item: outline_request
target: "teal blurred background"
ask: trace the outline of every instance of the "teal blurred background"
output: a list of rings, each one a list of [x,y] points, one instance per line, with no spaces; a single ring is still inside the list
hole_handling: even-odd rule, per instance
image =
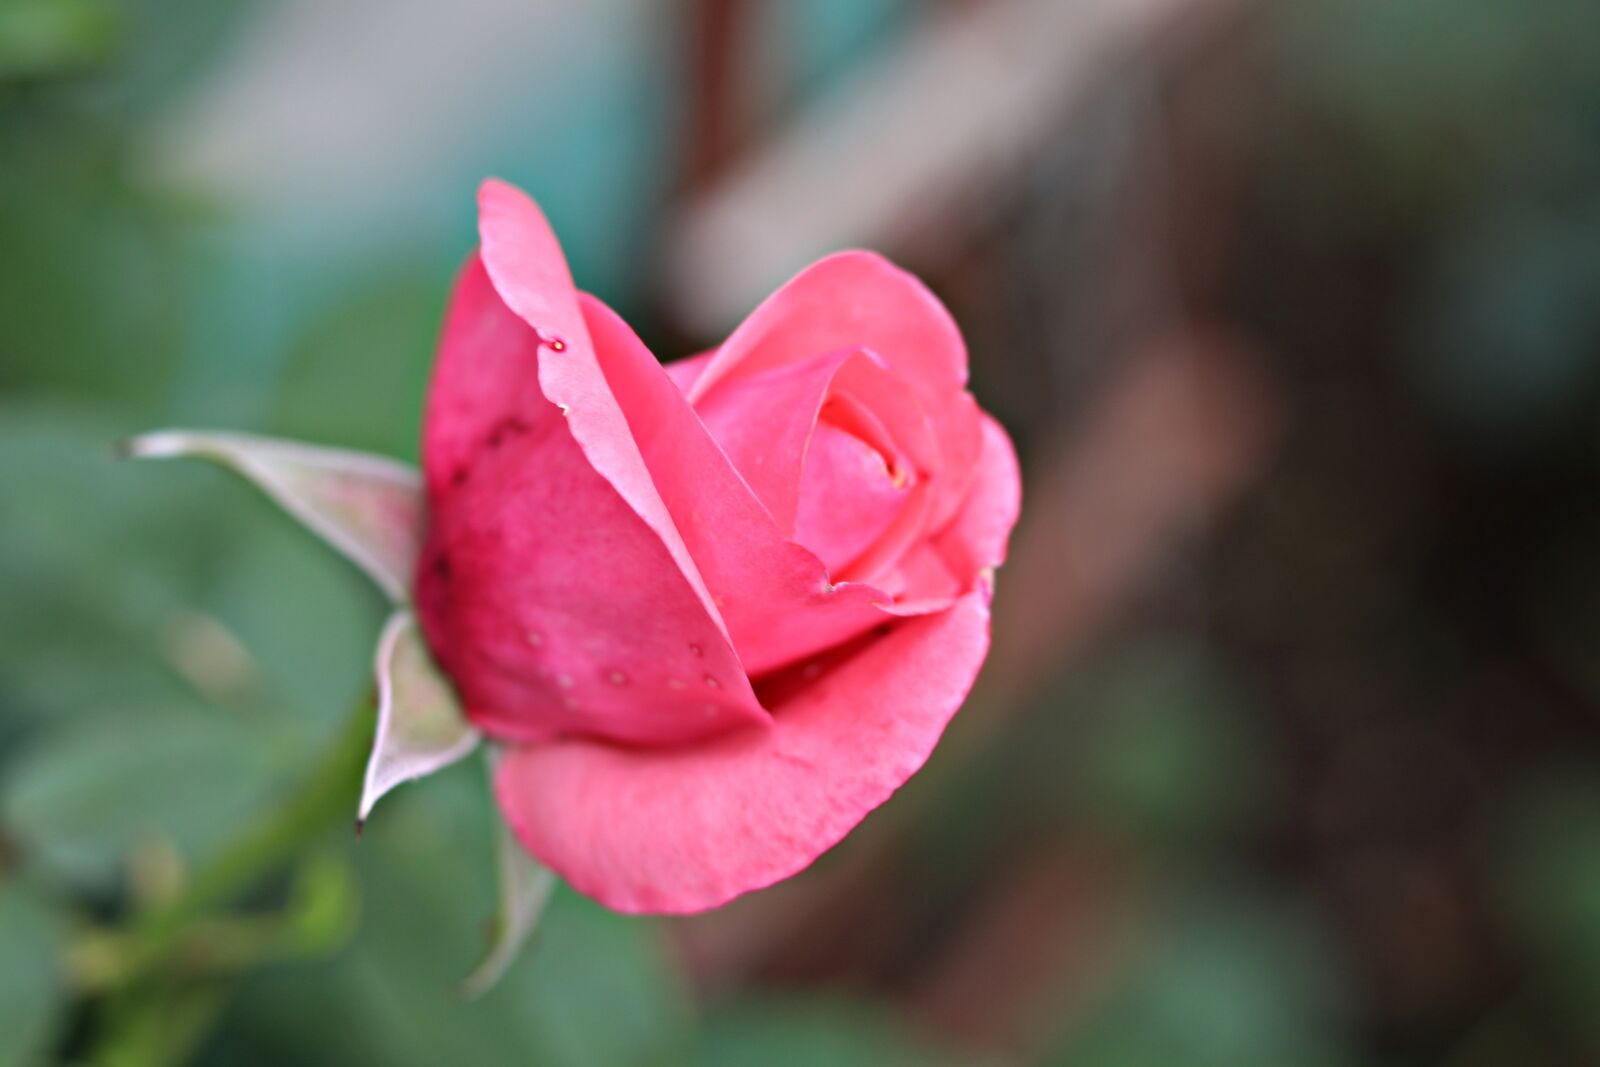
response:
[[[558,2],[316,0],[0,0],[0,1064],[1034,1064],[1073,1067],[1600,1064],[1600,123],[1600,10],[1589,0],[1101,0]],[[770,285],[831,247],[875,246],[927,278],[967,331],[976,395],[1012,429],[1024,459],[1028,505],[996,598],[996,648],[977,690],[925,772],[809,873],[708,916],[668,922],[617,917],[563,890],[530,950],[489,997],[463,1004],[449,991],[480,954],[493,905],[492,824],[480,766],[463,765],[387,800],[358,844],[343,824],[147,980],[119,987],[104,931],[163,898],[291,793],[363,698],[383,604],[362,579],[241,484],[202,466],[116,464],[114,441],[162,424],[245,429],[415,458],[417,419],[449,278],[473,244],[475,184],[491,173],[523,185],[551,215],[580,284],[614,303],[664,356],[712,345]]]

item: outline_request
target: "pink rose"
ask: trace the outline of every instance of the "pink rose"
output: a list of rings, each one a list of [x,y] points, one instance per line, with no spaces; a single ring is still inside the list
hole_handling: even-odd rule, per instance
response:
[[[619,911],[691,913],[793,875],[839,840],[921,766],[969,690],[987,652],[992,569],[1000,563],[1019,507],[1019,469],[1006,434],[969,396],[965,345],[947,310],[916,279],[869,252],[843,252],[813,264],[769,298],[715,351],[663,368],[614,311],[574,286],[558,244],[537,206],[516,188],[490,180],[479,192],[481,248],[464,267],[451,300],[427,404],[422,452],[430,518],[414,591],[427,642],[479,731],[508,748],[496,771],[496,799],[521,843],[580,891]]]

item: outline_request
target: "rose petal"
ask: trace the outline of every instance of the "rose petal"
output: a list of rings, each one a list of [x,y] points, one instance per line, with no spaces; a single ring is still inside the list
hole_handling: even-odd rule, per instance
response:
[[[752,677],[840,643],[883,621],[887,594],[862,584],[832,584],[819,557],[787,539],[710,435],[685,398],[631,329],[600,301],[584,293],[583,306],[597,355],[663,500],[715,598],[745,668]]]
[[[927,537],[941,496],[955,483],[956,472],[944,469],[941,449],[930,420],[916,390],[879,364],[855,362],[842,367],[835,381],[836,393],[829,418],[869,439],[866,430],[877,426],[897,456],[896,479],[909,482],[910,492],[887,529],[839,577],[876,585],[909,549]]]
[[[959,330],[942,304],[919,280],[872,252],[850,251],[825,257],[796,275],[753,311],[719,348],[689,395],[696,403],[720,382],[811,359],[820,354],[853,347],[869,348],[910,381],[925,382],[931,390],[961,392],[967,379],[966,351]]]
[[[453,680],[473,722],[495,737],[526,740],[575,731],[639,743],[670,743],[766,719],[734,650],[658,536],[589,461],[559,410],[533,388],[529,375],[541,357],[539,336],[502,302],[479,260],[465,268],[451,306],[429,399],[426,441],[433,519],[416,582],[418,608],[433,653]],[[467,406],[479,394],[474,372],[480,365],[501,376],[499,385],[519,403],[491,426]]]
[[[792,536],[804,465],[813,431],[835,378],[843,366],[854,360],[871,361],[870,357],[850,348],[768,372],[743,378],[713,392],[696,410],[712,437],[771,516],[783,536]]]
[[[833,575],[840,573],[888,529],[905,503],[910,490],[904,485],[897,485],[880,452],[857,437],[824,422],[816,426],[807,451],[801,482],[794,533],[795,539],[820,557]]]
[[[696,380],[688,395],[696,407],[723,383],[848,347],[858,347],[874,353],[911,386],[930,420],[941,460],[924,468],[937,479],[929,519],[935,525],[946,523],[970,485],[970,471],[980,447],[976,405],[965,391],[968,357],[959,330],[944,305],[916,278],[872,252],[850,251],[829,256],[811,265],[782,286],[737,327]]]
[[[948,602],[971,586],[975,571],[968,570],[959,575],[953,572],[940,552],[930,544],[924,543],[913,547],[901,560],[882,585],[894,594],[898,603],[909,605],[921,602]]]
[[[539,384],[544,395],[567,415],[571,433],[591,463],[660,538],[719,628],[723,622],[691,557],[658,494],[622,414],[597,363],[565,258],[542,212],[526,194],[503,182],[488,180],[479,191],[481,258],[499,296],[545,343],[537,361]]]
[[[877,357],[860,349],[845,350],[731,380],[708,393],[696,409],[712,436],[775,519],[781,532],[824,559],[833,580],[875,583],[905,551],[925,536],[941,480],[931,473],[939,468],[941,454],[928,419],[913,389]],[[893,508],[883,510],[864,537],[843,553],[833,539],[841,530],[798,532],[793,520],[810,456],[813,429],[829,425],[847,431],[879,454],[878,466],[893,468],[889,480],[894,487],[910,486]],[[849,496],[835,496],[825,509],[812,504],[809,518],[830,522],[836,517],[848,522],[852,515],[819,515],[819,511],[857,510]],[[820,472],[811,474],[813,490]]]
[[[575,739],[515,748],[506,756],[495,779],[497,801],[523,845],[584,893],[620,911],[681,913],[708,909],[798,872],[842,838],[922,765],[971,686],[988,648],[987,592],[977,590],[941,613],[899,623],[886,636],[833,656],[813,681],[804,668],[792,672],[768,698],[775,711],[772,731],[733,734],[669,750],[632,749]]]
[[[1022,485],[1019,465],[1014,448],[1003,427],[992,416],[981,414],[982,448],[974,467],[973,488],[950,523],[935,536],[934,543],[952,572],[958,575],[971,575],[986,568],[999,567],[1005,560],[1007,543],[1020,511]]]
[[[976,482],[978,461],[983,448],[981,420],[984,414],[971,394],[963,392],[943,398],[943,404],[929,409],[941,451],[940,476],[934,487],[930,509],[930,528],[938,528],[948,523]]]
[[[664,369],[680,391],[687,394],[706,367],[715,351],[711,351],[675,360],[664,364]]]

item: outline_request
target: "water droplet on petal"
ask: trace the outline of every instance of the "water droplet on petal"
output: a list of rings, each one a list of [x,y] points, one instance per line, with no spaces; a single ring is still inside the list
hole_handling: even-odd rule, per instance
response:
[[[686,684],[680,679],[673,678],[668,680],[667,684],[668,688],[676,690],[681,690],[686,688]]]
[[[690,652],[697,657],[704,657],[704,650],[702,646],[697,643],[690,643],[688,647]]]
[[[720,682],[713,676],[708,674],[704,676],[704,681],[707,687],[713,689],[720,689]]]
[[[574,684],[574,679],[569,675],[565,674],[561,674],[556,677],[556,684],[564,689],[568,689],[572,688]]]
[[[612,685],[623,686],[627,684],[629,680],[627,675],[623,671],[614,670],[608,673],[608,679]]]
[[[540,647],[543,643],[543,638],[541,634],[535,631],[528,631],[525,635],[525,639],[527,644],[533,647]]]

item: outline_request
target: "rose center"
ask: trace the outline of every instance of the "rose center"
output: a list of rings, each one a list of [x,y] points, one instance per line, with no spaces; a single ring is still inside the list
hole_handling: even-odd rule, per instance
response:
[[[841,580],[851,565],[887,531],[906,502],[914,477],[908,465],[857,430],[863,429],[879,438],[842,405],[829,404],[815,427],[802,469],[795,518],[794,539],[822,559],[834,580]]]

